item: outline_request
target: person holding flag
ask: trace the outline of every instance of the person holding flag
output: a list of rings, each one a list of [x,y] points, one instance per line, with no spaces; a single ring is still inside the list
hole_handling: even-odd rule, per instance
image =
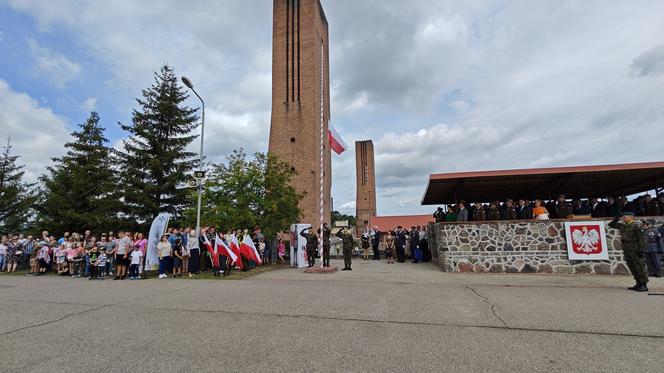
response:
[[[221,239],[218,234],[215,239],[215,245],[218,253],[221,257],[225,257],[227,261],[226,271],[222,272],[224,277],[229,275],[233,264],[237,263],[239,262],[239,266],[241,269],[241,261],[237,261],[239,260],[239,255],[235,252],[225,243],[223,239]]]

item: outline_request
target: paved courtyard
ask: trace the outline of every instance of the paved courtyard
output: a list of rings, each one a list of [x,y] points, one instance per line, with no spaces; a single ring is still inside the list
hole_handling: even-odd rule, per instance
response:
[[[459,274],[442,273],[432,264],[394,264],[356,260],[352,272],[340,271],[334,274],[305,274],[301,270],[279,269],[242,280],[189,280],[99,281],[53,277],[0,276],[0,343],[2,372],[91,371],[118,372],[167,371],[276,371],[280,372],[359,371],[413,372],[418,371],[595,371],[599,372],[660,371],[664,368],[664,294],[664,278],[651,281],[651,295],[624,290],[633,283],[630,277],[594,276]],[[332,265],[343,266],[339,260]]]

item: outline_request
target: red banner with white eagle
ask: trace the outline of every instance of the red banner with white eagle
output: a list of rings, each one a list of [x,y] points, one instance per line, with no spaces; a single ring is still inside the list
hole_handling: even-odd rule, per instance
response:
[[[606,236],[606,230],[604,221],[581,221],[579,222],[565,222],[565,231],[567,243],[568,260],[608,260],[608,248]]]

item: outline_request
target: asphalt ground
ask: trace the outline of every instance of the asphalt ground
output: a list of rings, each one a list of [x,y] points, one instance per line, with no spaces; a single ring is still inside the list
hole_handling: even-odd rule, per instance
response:
[[[664,294],[664,279],[652,279],[650,295],[626,290],[633,282],[629,276],[567,275],[445,274],[432,264],[400,264],[355,260],[352,272],[340,271],[333,274],[305,274],[302,270],[283,268],[240,280],[155,279],[140,281],[93,281],[52,276],[37,277],[0,275],[0,372],[92,371],[115,372],[193,371],[256,372],[408,372],[439,371],[465,372],[530,371],[639,372],[662,371],[664,364]],[[341,260],[331,263],[343,268]]]

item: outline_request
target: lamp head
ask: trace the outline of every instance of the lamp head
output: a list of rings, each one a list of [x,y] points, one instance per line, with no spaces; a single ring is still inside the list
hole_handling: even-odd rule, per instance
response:
[[[187,77],[183,76],[182,75],[181,80],[188,88],[193,89],[193,85],[189,79]]]

